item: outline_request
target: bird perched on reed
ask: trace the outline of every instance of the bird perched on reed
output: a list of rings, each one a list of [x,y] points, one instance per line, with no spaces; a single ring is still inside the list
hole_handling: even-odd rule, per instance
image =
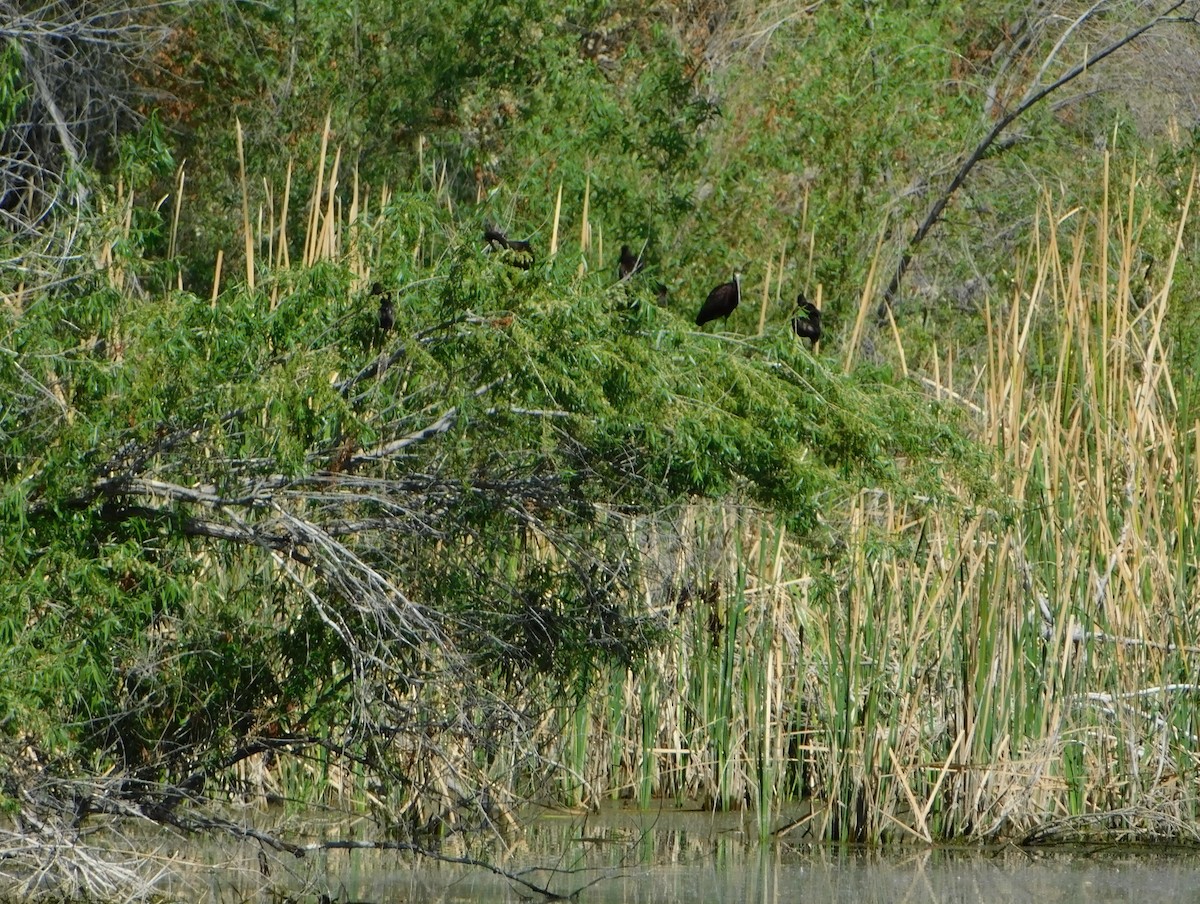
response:
[[[491,248],[512,252],[503,258],[506,262],[522,269],[530,269],[534,262],[534,256],[531,244],[528,240],[516,240],[510,239],[503,233],[493,226],[487,225],[484,232],[484,241]]]
[[[378,327],[381,332],[386,332],[392,329],[395,321],[394,314],[394,305],[391,291],[386,291],[381,283],[375,281],[370,290],[370,296],[379,298],[378,321]]]
[[[735,272],[733,280],[718,286],[711,291],[696,317],[696,325],[700,326],[710,321],[721,318],[726,320],[740,302],[740,273]]]
[[[634,255],[628,245],[624,244],[621,247],[618,269],[618,277],[619,281],[625,281],[643,269],[645,264],[643,258],[639,255]]]
[[[822,337],[821,312],[817,307],[806,299],[802,291],[797,297],[797,314],[792,321],[793,332],[800,338],[808,338],[813,349]]]

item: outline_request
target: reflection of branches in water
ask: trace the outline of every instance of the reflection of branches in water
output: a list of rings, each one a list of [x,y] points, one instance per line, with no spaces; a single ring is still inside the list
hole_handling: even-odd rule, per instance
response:
[[[643,830],[633,839],[625,843],[626,850],[617,863],[611,866],[531,866],[516,870],[505,869],[485,858],[449,855],[420,845],[404,842],[360,840],[337,840],[299,844],[289,843],[273,835],[224,821],[210,826],[240,837],[251,838],[282,852],[302,858],[312,853],[339,850],[366,850],[407,852],[442,863],[465,866],[484,870],[521,886],[525,889],[541,895],[547,900],[577,900],[582,892],[602,882],[622,877],[630,866],[630,861],[638,859],[645,840],[653,830],[653,825]],[[556,892],[550,889],[550,881],[534,881],[533,876],[546,876],[552,879],[571,879],[593,873],[599,873],[568,892]],[[565,847],[559,862],[569,854]]]
[[[619,874],[614,868],[563,869],[532,867],[512,871],[481,857],[449,855],[418,843],[392,840],[330,840],[298,844],[283,835],[201,812],[182,812],[176,805],[181,801],[204,805],[198,794],[176,787],[124,778],[88,782],[46,780],[20,788],[12,815],[14,830],[0,828],[0,878],[7,892],[15,889],[26,894],[51,888],[67,897],[110,900],[144,896],[166,875],[166,869],[141,856],[115,856],[94,838],[95,828],[82,829],[82,821],[89,815],[120,817],[123,821],[169,827],[185,833],[220,833],[299,858],[334,851],[366,850],[403,852],[439,862],[485,870],[549,900],[570,900],[587,888]],[[560,879],[598,871],[602,874],[563,894],[532,877],[540,872]],[[237,756],[252,756],[273,745],[267,744],[246,747]],[[141,850],[145,845],[131,840],[121,846],[128,851]],[[301,743],[301,738],[277,742],[277,747]],[[4,782],[9,791],[15,788],[9,774]],[[162,799],[157,807],[147,803],[152,796]],[[322,746],[324,742],[306,738],[303,743]]]

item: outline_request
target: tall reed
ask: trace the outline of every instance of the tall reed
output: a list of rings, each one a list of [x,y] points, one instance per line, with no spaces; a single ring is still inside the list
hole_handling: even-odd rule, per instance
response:
[[[987,355],[958,386],[952,356],[928,364],[938,396],[962,401],[995,454],[993,479],[1008,501],[1004,510],[928,509],[880,490],[860,493],[835,514],[847,552],[829,565],[784,539],[768,517],[730,503],[693,505],[676,521],[686,544],[701,550],[676,638],[647,669],[624,676],[636,693],[612,683],[607,722],[588,729],[601,749],[621,746],[602,734],[618,724],[641,726],[643,794],[668,794],[721,807],[751,805],[768,816],[783,798],[810,800],[811,812],[788,828],[794,834],[860,840],[1125,835],[1195,835],[1198,660],[1195,586],[1197,430],[1179,421],[1180,401],[1166,337],[1172,274],[1190,207],[1190,192],[1177,215],[1175,248],[1160,280],[1142,299],[1132,281],[1148,207],[1131,170],[1120,207],[1105,193],[1098,211],[1061,210],[1046,196],[1024,273],[1008,298],[987,308]],[[614,719],[618,704],[653,707],[629,718]]]

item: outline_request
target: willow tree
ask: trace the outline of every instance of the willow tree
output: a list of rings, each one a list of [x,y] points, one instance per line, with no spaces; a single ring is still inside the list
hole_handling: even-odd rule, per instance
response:
[[[182,826],[213,825],[204,801],[253,789],[296,794],[335,764],[378,800],[401,836],[419,838],[457,818],[483,817],[541,788],[556,768],[538,756],[541,713],[613,664],[637,670],[643,654],[671,631],[666,602],[699,577],[647,554],[648,544],[690,499],[744,499],[782,514],[800,538],[820,533],[820,503],[867,485],[945,499],[950,475],[972,454],[954,426],[923,398],[876,373],[837,374],[784,331],[760,337],[698,334],[685,319],[655,305],[653,287],[584,274],[572,253],[522,269],[484,250],[475,224],[456,225],[429,198],[407,194],[373,225],[379,250],[368,280],[361,261],[273,271],[253,289],[235,285],[211,302],[182,291],[135,292],[85,286],[4,309],[0,469],[3,482],[0,620],[8,649],[0,667],[8,803],[38,825],[73,832],[93,813],[133,815]],[[394,295],[394,326],[381,331],[369,281],[380,280]]]

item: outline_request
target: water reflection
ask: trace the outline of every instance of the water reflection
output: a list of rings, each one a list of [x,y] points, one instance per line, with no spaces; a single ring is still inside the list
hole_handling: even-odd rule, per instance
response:
[[[1078,854],[1029,857],[958,852],[926,851],[906,855],[760,848],[752,855],[734,863],[649,863],[612,872],[580,894],[581,901],[599,904],[675,904],[679,902],[756,902],[778,904],[797,902],[850,902],[854,904],[894,904],[898,902],[1053,902],[1089,904],[1143,900],[1168,901],[1200,901],[1196,857],[1145,855],[1095,858]],[[366,877],[356,898],[375,901],[412,900],[473,902],[523,899],[507,883],[488,877],[465,875],[452,881],[446,871],[417,868]],[[550,883],[565,893],[586,885],[580,874]]]
[[[577,892],[583,904],[651,904],[685,902],[748,902],[788,904],[799,901],[862,904],[905,902],[1082,902],[1086,904],[1138,900],[1200,902],[1200,858],[1195,851],[1165,849],[1083,849],[1025,852],[1012,849],[890,849],[886,851],[787,843],[759,844],[752,819],[734,814],[609,812],[596,816],[544,814],[516,839],[495,839],[491,851],[457,849],[449,843],[442,853],[451,856],[481,856],[533,883],[565,896]],[[479,902],[537,900],[528,889],[479,868],[384,852],[339,853],[278,873],[254,894],[243,882],[236,889],[217,880],[212,898],[227,902],[286,898],[315,904],[323,893],[336,902]]]

